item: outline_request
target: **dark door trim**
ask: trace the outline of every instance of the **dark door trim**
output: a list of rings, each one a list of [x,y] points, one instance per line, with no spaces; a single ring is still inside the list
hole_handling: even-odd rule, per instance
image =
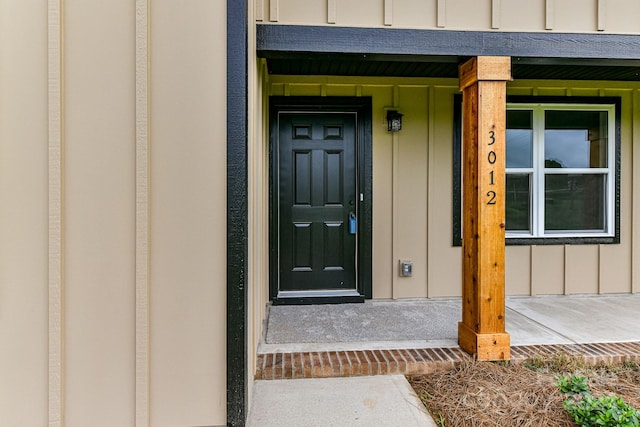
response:
[[[303,304],[357,302],[372,298],[372,135],[372,101],[370,97],[270,97],[270,144],[269,153],[270,175],[269,185],[270,261],[270,298],[274,304]],[[276,158],[278,113],[283,111],[294,112],[355,112],[357,116],[357,172],[359,184],[359,192],[363,194],[363,200],[360,202],[358,224],[357,271],[358,282],[357,287],[360,296],[340,297],[288,298],[278,298],[278,214],[277,210],[278,200],[278,192],[275,186],[278,171]]]

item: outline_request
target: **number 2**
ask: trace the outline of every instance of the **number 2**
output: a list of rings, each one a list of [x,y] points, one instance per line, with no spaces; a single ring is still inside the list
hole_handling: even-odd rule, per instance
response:
[[[486,196],[490,198],[488,202],[487,201],[487,205],[494,205],[496,204],[496,200],[495,200],[497,195],[495,191],[489,191]]]

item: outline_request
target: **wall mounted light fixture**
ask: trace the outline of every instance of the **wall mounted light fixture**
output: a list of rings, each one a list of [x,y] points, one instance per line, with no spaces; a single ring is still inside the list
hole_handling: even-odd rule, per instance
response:
[[[393,132],[399,132],[402,128],[402,120],[403,114],[402,114],[395,110],[388,110],[387,113],[388,131]]]

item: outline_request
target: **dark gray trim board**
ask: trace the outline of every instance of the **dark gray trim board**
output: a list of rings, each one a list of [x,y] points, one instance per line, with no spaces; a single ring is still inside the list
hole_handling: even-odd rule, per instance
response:
[[[247,0],[227,0],[227,191],[227,368],[227,426],[245,426],[248,396],[247,375],[247,342],[246,321],[247,291],[246,287],[248,246],[247,241],[247,167],[247,101],[248,97],[247,88]],[[218,325],[209,325],[213,328]]]
[[[367,55],[449,56],[458,57],[491,55],[536,58],[601,59],[609,61],[613,59],[622,60],[640,60],[640,35],[584,34],[545,32],[454,31],[446,30],[431,30],[318,26],[280,25],[261,24],[257,26],[257,50],[259,56],[268,57],[286,52],[293,53],[333,53]]]

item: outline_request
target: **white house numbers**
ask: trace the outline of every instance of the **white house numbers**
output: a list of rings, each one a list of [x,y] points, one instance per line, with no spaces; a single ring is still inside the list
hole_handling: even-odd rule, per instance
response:
[[[495,185],[495,171],[494,166],[497,160],[497,154],[491,147],[487,157],[489,165],[489,185]],[[486,193],[487,199],[487,205],[496,205],[496,200],[497,194],[495,190],[491,190]],[[490,147],[494,145],[496,141],[495,134],[494,130],[490,130],[489,133],[488,146]]]

